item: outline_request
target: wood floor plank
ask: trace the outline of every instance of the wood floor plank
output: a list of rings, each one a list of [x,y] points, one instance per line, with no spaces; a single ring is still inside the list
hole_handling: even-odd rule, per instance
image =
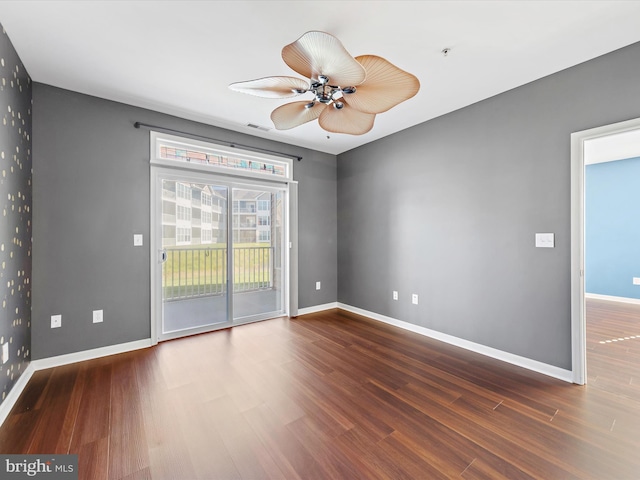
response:
[[[108,439],[111,402],[111,364],[88,363],[83,372],[84,389],[82,389],[81,402],[78,408],[77,419],[75,423],[70,447],[70,451],[74,452],[80,447],[88,443],[93,443],[104,439]]]
[[[281,425],[274,421],[272,413],[266,405],[262,405],[243,413],[243,414],[286,478],[305,479],[328,479],[328,473],[305,447],[290,434],[285,425]]]
[[[40,413],[33,440],[26,453],[34,454],[39,453],[67,454],[76,417],[79,399],[83,386],[75,383],[82,368],[71,365],[66,365],[55,369],[52,373],[46,386],[47,394],[51,401],[44,399],[39,400],[39,407]]]
[[[119,355],[114,359],[112,367],[113,373],[110,392],[111,402],[108,472],[110,479],[121,479],[128,476],[136,476],[137,472],[144,471],[150,466],[149,459],[149,451],[146,441],[143,420],[142,409],[133,359],[136,353]]]
[[[74,447],[70,452],[78,455],[78,468],[79,478],[97,480],[106,480],[109,478],[108,473],[108,457],[109,439],[107,436],[90,442],[85,442]]]

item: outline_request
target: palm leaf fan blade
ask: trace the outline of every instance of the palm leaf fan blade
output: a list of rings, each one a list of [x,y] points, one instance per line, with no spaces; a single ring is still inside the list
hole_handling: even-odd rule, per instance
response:
[[[231,90],[265,98],[288,98],[296,96],[307,91],[309,84],[307,81],[294,77],[284,76],[272,76],[248,81],[233,83],[228,86]]]
[[[345,101],[341,98],[340,102],[344,104],[343,108],[339,109],[329,106],[321,113],[318,120],[320,125],[324,130],[335,133],[341,133],[355,135],[361,135],[366,133],[373,128],[375,118],[375,114],[371,114],[359,111],[353,108]]]
[[[271,114],[271,119],[277,130],[287,130],[301,125],[314,120],[318,118],[326,107],[324,104],[316,103],[308,108],[309,102],[303,101],[298,101],[285,104],[275,109]]]
[[[317,80],[320,75],[328,76],[330,85],[338,85],[347,86],[358,85],[364,81],[366,76],[365,69],[347,51],[337,38],[324,32],[316,31],[310,31],[301,36],[298,40],[284,47],[282,51],[282,57],[285,63],[296,72],[308,78]]]
[[[382,113],[387,111],[402,102],[416,95],[420,87],[419,80],[413,75],[397,67],[382,57],[371,55],[356,56],[357,61],[364,67],[367,73],[366,81],[357,87],[356,92],[347,95],[349,104],[356,109],[368,113]]]

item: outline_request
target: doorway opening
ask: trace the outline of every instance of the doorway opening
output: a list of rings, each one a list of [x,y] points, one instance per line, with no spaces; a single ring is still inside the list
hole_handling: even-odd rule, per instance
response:
[[[640,284],[640,257],[637,249],[640,226],[636,231],[629,227],[640,223],[637,207],[640,176],[632,173],[640,168],[640,118],[572,134],[572,328],[573,382],[580,384],[588,383],[619,394],[640,398],[640,355]]]

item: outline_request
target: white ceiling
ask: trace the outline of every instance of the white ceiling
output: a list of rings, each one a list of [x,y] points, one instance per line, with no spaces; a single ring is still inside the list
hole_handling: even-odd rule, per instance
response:
[[[640,40],[640,1],[351,1],[24,1],[0,1],[0,20],[34,81],[39,82],[312,149],[337,154],[625,46]],[[275,131],[269,117],[271,110],[288,101],[259,98],[231,91],[227,87],[230,83],[274,75],[298,76],[281,60],[281,49],[309,30],[321,30],[337,36],[352,55],[377,54],[418,77],[422,88],[415,97],[377,117],[373,130],[362,136],[326,133],[315,122],[287,131]],[[272,128],[266,133],[245,126],[249,123]],[[452,49],[446,58],[441,53],[444,47]]]

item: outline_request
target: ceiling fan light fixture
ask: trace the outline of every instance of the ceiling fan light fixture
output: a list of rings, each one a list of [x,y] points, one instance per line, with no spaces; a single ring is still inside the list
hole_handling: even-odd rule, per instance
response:
[[[252,81],[229,84],[231,90],[269,98],[285,98],[311,92],[315,96],[311,102],[294,102],[282,105],[272,112],[271,119],[278,130],[290,129],[316,119],[322,129],[335,133],[361,135],[371,130],[376,114],[385,112],[402,102],[416,95],[420,87],[419,79],[376,55],[351,56],[337,38],[324,32],[311,31],[302,35],[299,39],[283,48],[282,57],[286,64],[299,74],[307,77],[307,81],[292,77],[268,77]],[[344,101],[346,94],[350,98],[348,103]],[[328,109],[329,104],[335,108]]]

